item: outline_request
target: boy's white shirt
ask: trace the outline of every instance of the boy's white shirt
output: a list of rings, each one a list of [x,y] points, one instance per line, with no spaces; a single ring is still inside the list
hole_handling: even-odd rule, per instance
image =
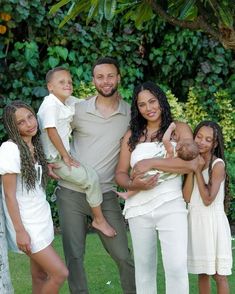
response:
[[[41,140],[44,150],[44,152],[48,161],[54,161],[61,158],[59,153],[50,140],[47,133],[46,128],[51,128],[55,127],[64,145],[65,148],[69,153],[70,149],[70,144],[69,146],[71,132],[72,132],[71,124],[75,111],[75,104],[82,100],[72,96],[71,96],[65,100],[63,104],[54,94],[50,94],[45,97],[37,113],[38,117],[39,125],[41,132]]]

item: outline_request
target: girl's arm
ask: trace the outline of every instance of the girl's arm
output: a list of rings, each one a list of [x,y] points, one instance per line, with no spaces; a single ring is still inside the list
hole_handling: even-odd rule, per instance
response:
[[[2,181],[5,197],[6,203],[8,210],[10,216],[16,233],[16,240],[18,248],[23,251],[27,254],[31,254],[31,242],[30,237],[26,230],[25,229],[21,219],[18,203],[16,197],[16,185],[17,175],[15,174],[6,174],[2,176]]]
[[[185,202],[189,203],[190,202],[193,188],[194,173],[192,172],[186,175],[184,180],[182,192],[183,192],[183,197],[185,201]]]
[[[128,144],[129,138],[131,134],[131,131],[127,131],[122,141],[120,152],[119,160],[116,168],[115,177],[117,184],[118,184],[125,189],[134,191],[137,190],[145,190],[153,188],[156,184],[156,182],[157,176],[153,176],[145,179],[141,179],[141,177],[136,177],[132,180],[133,179],[129,176],[130,164],[131,152],[130,152]]]
[[[214,166],[212,170],[211,180],[211,184],[210,185],[205,183],[201,170],[199,170],[195,172],[196,178],[198,184],[199,190],[203,203],[207,206],[209,206],[215,199],[218,193],[220,186],[222,182],[225,178],[225,168],[223,162],[219,162],[214,165]]]
[[[184,200],[188,203],[190,202],[193,189],[194,183],[194,173],[192,172],[188,174],[185,177],[183,185],[183,191],[182,189]],[[198,168],[198,169],[202,170],[205,165],[205,163],[204,159],[200,156],[199,155]]]

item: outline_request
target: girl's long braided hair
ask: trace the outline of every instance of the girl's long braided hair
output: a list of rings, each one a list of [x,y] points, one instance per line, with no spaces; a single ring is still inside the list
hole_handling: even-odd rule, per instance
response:
[[[161,122],[160,129],[155,132],[151,138],[151,142],[152,141],[156,140],[161,141],[164,134],[169,125],[172,121],[172,117],[169,102],[168,104],[167,98],[164,92],[154,82],[148,81],[139,85],[134,89],[131,107],[131,116],[130,125],[131,135],[128,144],[130,148],[130,151],[133,151],[139,142],[141,137],[144,136],[147,141],[147,120],[143,117],[139,111],[137,103],[138,96],[141,91],[147,90],[153,94],[158,100],[160,106],[161,112]]]
[[[14,142],[17,145],[20,152],[21,169],[21,173],[22,179],[25,184],[27,191],[31,190],[35,188],[37,177],[37,173],[35,169],[35,164],[34,160],[42,166],[42,185],[44,188],[46,187],[48,170],[42,146],[40,140],[40,134],[38,130],[37,134],[32,138],[32,143],[34,147],[34,159],[28,146],[24,141],[21,136],[19,132],[18,127],[16,122],[15,113],[18,109],[23,108],[27,109],[36,117],[34,110],[28,105],[22,101],[18,100],[19,101],[13,101],[10,105],[5,106],[3,113],[3,123],[6,131],[10,140]]]
[[[201,121],[197,126],[194,131],[194,135],[193,133],[194,138],[195,138],[200,128],[204,126],[210,127],[213,131],[213,143],[211,152],[211,156],[208,169],[209,173],[209,180],[208,184],[210,185],[211,183],[212,169],[213,158],[214,154],[217,158],[221,158],[224,161],[225,165],[225,193],[224,204],[225,210],[227,213],[229,206],[230,202],[229,181],[229,177],[226,168],[226,163],[224,153],[224,141],[222,132],[221,128],[216,122],[210,121]]]

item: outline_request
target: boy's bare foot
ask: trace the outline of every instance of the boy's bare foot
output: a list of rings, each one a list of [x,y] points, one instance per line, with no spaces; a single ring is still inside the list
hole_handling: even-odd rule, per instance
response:
[[[113,227],[109,225],[107,221],[104,219],[100,220],[96,218],[94,218],[92,222],[92,226],[96,229],[102,232],[105,236],[110,237],[115,237],[117,234]]]
[[[119,197],[125,200],[127,200],[129,197],[129,193],[127,192],[119,192],[115,191],[118,196]]]

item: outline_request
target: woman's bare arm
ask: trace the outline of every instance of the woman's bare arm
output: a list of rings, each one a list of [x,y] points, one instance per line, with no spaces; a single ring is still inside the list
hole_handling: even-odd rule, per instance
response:
[[[147,190],[152,188],[156,185],[157,181],[157,176],[153,176],[145,179],[142,179],[141,175],[138,176],[133,179],[129,176],[130,164],[131,152],[130,152],[128,143],[130,135],[131,135],[131,131],[128,131],[125,135],[122,141],[119,159],[118,166],[117,164],[115,175],[116,182],[122,187],[128,190]]]

